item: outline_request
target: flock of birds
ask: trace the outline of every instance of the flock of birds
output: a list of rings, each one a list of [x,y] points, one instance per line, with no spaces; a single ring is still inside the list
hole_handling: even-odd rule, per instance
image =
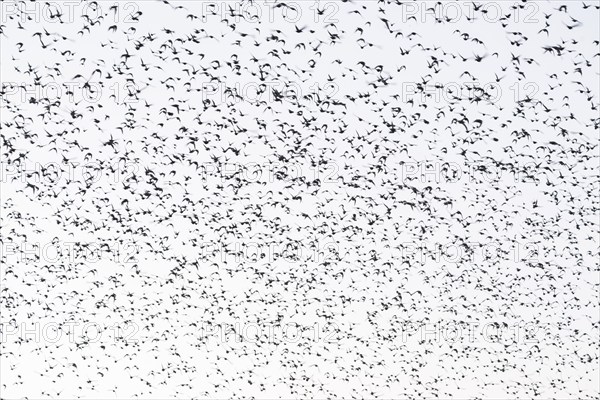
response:
[[[600,3],[593,1],[436,2],[432,1],[158,1],[2,2],[0,29],[1,72],[1,199],[0,398],[375,398],[570,399],[599,398],[599,169]],[[451,341],[448,328],[459,326]]]

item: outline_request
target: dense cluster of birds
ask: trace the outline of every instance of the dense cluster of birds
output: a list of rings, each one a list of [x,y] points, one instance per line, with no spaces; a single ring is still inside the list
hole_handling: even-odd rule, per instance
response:
[[[22,1],[2,2],[1,37],[1,308],[0,396],[4,398],[579,398],[599,398],[599,127],[600,45],[598,2],[521,1],[488,3],[339,0],[309,2],[160,1],[53,3]],[[457,336],[449,339],[449,326],[459,327]]]

